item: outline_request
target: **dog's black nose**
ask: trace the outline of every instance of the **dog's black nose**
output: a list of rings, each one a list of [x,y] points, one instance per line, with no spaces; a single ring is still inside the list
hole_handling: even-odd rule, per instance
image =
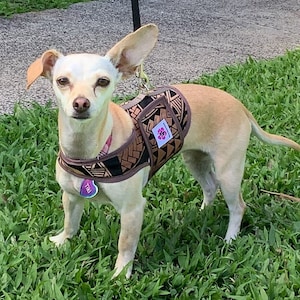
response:
[[[89,109],[90,105],[90,101],[86,98],[82,97],[77,97],[73,102],[73,107],[76,112],[81,113],[85,112]]]

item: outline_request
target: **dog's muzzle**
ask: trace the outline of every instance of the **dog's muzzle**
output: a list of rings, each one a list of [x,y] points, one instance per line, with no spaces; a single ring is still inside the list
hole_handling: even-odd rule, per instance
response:
[[[85,119],[89,118],[89,113],[88,111],[90,107],[90,102],[87,98],[83,97],[77,97],[73,102],[72,104],[75,112],[74,111],[73,117],[77,119]]]

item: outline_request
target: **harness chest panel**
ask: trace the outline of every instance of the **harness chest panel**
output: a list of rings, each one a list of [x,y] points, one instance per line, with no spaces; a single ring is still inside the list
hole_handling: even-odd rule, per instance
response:
[[[150,166],[149,180],[154,175],[156,171],[181,149],[183,144],[184,138],[189,130],[191,117],[190,109],[186,100],[180,92],[173,87],[163,87],[144,95],[140,95],[132,100],[120,106],[131,116],[134,126],[133,132],[127,142],[118,149],[104,156],[99,156],[94,159],[84,160],[71,159],[67,157],[60,150],[58,161],[63,168],[68,172],[76,176],[87,179],[92,179],[99,182],[118,182],[126,179],[132,176],[145,166]]]

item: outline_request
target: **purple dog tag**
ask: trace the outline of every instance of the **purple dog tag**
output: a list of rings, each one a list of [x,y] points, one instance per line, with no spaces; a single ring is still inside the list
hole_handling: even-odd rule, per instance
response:
[[[83,181],[81,185],[80,194],[80,195],[85,198],[91,198],[95,196],[98,192],[98,186],[96,185],[94,180],[86,179],[84,180]]]

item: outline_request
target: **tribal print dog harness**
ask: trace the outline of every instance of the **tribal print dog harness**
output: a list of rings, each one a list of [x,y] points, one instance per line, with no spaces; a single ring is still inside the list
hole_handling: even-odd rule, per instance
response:
[[[65,156],[62,151],[59,152],[58,161],[62,168],[74,175],[81,178],[94,180],[98,182],[108,183],[117,182],[127,179],[146,166],[151,166],[148,180],[172,157],[182,148],[184,139],[189,129],[191,120],[191,115],[190,108],[184,96],[175,87],[167,86],[152,91],[146,95],[141,94],[132,100],[121,105],[122,108],[131,116],[134,125],[134,129],[130,137],[125,144],[116,150],[106,155],[99,155],[94,159],[81,160],[79,159],[72,159]]]

